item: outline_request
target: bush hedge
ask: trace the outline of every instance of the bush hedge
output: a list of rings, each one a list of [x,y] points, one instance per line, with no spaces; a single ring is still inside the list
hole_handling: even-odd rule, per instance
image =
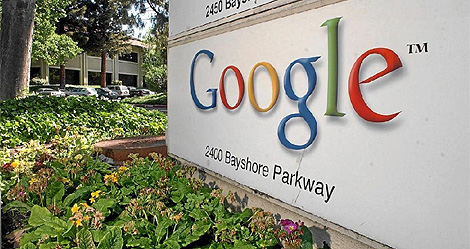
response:
[[[24,144],[31,140],[37,140],[43,143],[47,143],[57,136],[65,136],[72,133],[83,134],[98,139],[144,135],[159,135],[164,133],[167,124],[166,115],[157,111],[151,111],[118,102],[99,100],[93,97],[76,97],[60,98],[34,95],[25,98],[9,100],[0,102],[0,138],[2,142],[1,147],[12,147]]]
[[[167,95],[164,93],[156,93],[158,94],[144,96],[138,97],[127,98],[122,100],[121,102],[131,104],[139,104],[158,105],[166,105],[167,103]]]

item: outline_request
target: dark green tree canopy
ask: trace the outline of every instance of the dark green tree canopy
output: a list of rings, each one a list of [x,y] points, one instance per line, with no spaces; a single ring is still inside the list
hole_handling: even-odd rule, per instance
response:
[[[59,20],[57,27],[59,33],[66,33],[78,42],[79,46],[88,52],[97,53],[105,53],[113,56],[125,52],[129,49],[127,42],[130,38],[129,32],[123,30],[123,25],[132,26],[137,26],[142,25],[139,16],[129,11],[134,7],[135,0],[72,0],[72,3],[66,8],[67,16]]]

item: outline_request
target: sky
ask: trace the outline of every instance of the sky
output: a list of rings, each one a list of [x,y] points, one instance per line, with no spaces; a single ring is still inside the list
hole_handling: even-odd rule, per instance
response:
[[[145,35],[151,27],[151,21],[150,21],[152,14],[153,14],[151,9],[149,7],[148,10],[142,15],[141,16],[142,20],[145,24],[145,27],[141,29],[137,28],[134,28],[134,32],[133,36],[134,38],[143,39]]]
[[[146,12],[143,14],[141,14],[141,18],[145,25],[145,27],[143,28],[133,28],[133,33],[132,37],[135,38],[142,40],[143,40],[145,35],[151,27],[151,20],[150,22],[153,13],[152,9],[148,7]],[[134,10],[133,9],[133,13],[136,14],[139,12]],[[125,26],[122,28],[126,30],[129,28],[126,26]]]

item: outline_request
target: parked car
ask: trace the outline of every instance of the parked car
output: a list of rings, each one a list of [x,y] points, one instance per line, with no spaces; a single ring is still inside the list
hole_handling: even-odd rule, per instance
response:
[[[76,87],[78,88],[71,88],[66,92],[67,94],[67,96],[93,96],[97,97],[98,95],[97,91],[93,88],[88,88],[90,87],[84,88],[80,88]]]
[[[116,92],[111,90],[107,88],[99,88],[95,90],[97,90],[98,98],[103,99],[117,99],[118,97],[117,93]]]
[[[117,93],[118,98],[130,97],[129,89],[125,86],[119,85],[111,85],[107,87],[108,89],[113,91]]]
[[[55,90],[51,88],[41,88],[37,91],[36,92],[37,94],[44,95],[53,96],[62,97],[66,95],[64,91],[60,90]]]
[[[153,92],[147,89],[133,89],[135,90],[130,90],[130,96],[134,97],[137,96],[142,96],[155,94]]]

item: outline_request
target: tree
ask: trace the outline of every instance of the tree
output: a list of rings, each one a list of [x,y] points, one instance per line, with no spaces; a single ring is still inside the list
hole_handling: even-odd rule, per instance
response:
[[[28,85],[30,68],[33,27],[34,9],[36,0],[2,0],[2,13],[0,43],[0,100],[10,99],[23,94]]]
[[[138,24],[138,17],[129,12],[136,0],[75,0],[72,4],[78,10],[82,9],[84,12],[82,18],[77,18],[77,15],[68,15],[60,21],[68,25],[64,26],[64,32],[69,32],[73,39],[79,43],[79,46],[88,52],[100,54],[102,59],[101,68],[101,79],[100,86],[106,87],[106,57],[110,55],[111,59],[115,56],[129,51],[131,47],[128,43],[130,36],[126,31],[123,31],[123,25],[133,26]]]
[[[65,34],[60,34],[56,33],[56,23],[58,23],[59,19],[66,15],[65,8],[72,2],[69,0],[37,0],[36,12],[34,20],[35,24],[33,36],[33,42],[32,59],[34,60],[43,59],[49,65],[59,65],[61,69],[61,73],[60,88],[65,88],[65,65],[67,60],[75,57],[82,52],[77,43]]]
[[[168,0],[140,0],[141,7],[146,4],[153,10],[155,15],[152,17],[153,25],[149,35],[146,38],[145,42],[147,46],[142,66],[145,72],[144,79],[149,88],[158,92],[166,92],[167,88],[167,55],[168,33]]]
[[[144,75],[144,79],[149,88],[157,92],[167,92],[167,46],[168,28],[165,28],[162,33],[157,34],[148,34],[144,42],[145,42],[147,46],[144,51],[145,51],[143,62],[142,66],[145,73]]]
[[[152,20],[153,24],[152,31],[152,33],[159,33],[163,32],[168,23],[169,12],[168,14],[169,6],[169,1],[167,0],[137,0],[136,4],[140,10],[141,14],[142,13],[146,12],[148,6],[154,13]]]

